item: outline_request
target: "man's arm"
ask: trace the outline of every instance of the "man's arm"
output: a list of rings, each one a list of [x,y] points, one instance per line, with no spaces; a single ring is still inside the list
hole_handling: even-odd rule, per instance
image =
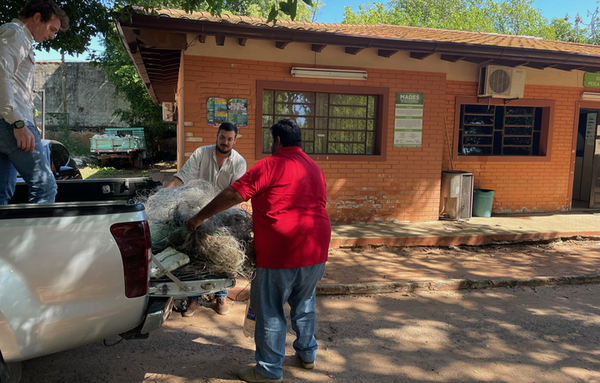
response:
[[[205,220],[218,213],[227,209],[244,201],[244,199],[239,192],[230,186],[218,195],[187,222],[187,225],[190,230],[196,230]]]
[[[23,120],[23,117],[17,114],[13,92],[13,85],[12,80],[19,65],[23,60],[27,59],[26,53],[28,41],[23,41],[23,37],[18,34],[17,30],[13,29],[5,29],[2,33],[3,44],[0,44],[0,117],[5,119],[7,123],[11,124],[18,120]],[[12,129],[17,141],[18,148],[31,153],[35,147],[35,139],[33,134],[27,126],[20,129]]]
[[[172,188],[180,186],[184,184],[182,180],[175,176],[174,175],[172,179],[166,187],[167,188]]]

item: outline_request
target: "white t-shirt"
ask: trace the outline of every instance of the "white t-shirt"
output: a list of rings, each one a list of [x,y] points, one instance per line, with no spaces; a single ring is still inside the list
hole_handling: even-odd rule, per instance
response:
[[[246,162],[242,156],[236,151],[232,149],[228,157],[219,169],[216,156],[216,145],[210,145],[197,148],[175,176],[181,180],[184,184],[197,179],[202,179],[213,184],[221,192],[246,173]]]

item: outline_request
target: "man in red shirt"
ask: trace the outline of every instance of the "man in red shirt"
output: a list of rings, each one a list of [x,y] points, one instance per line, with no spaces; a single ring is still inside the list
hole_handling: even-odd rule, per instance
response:
[[[326,211],[326,185],[324,176],[319,166],[301,150],[301,130],[293,120],[285,119],[274,124],[270,129],[273,139],[272,156],[258,161],[247,173],[216,197],[186,223],[193,231],[208,218],[217,213],[251,198],[252,208],[255,252],[257,256],[256,275],[251,286],[251,303],[256,316],[255,341],[256,348],[255,357],[257,365],[239,370],[238,376],[248,382],[282,382],[282,365],[285,355],[285,344],[287,323],[284,308],[286,302],[290,303],[292,327],[297,336],[293,346],[304,368],[313,369],[316,356],[317,344],[314,335],[316,314],[315,305],[315,294],[316,284],[324,274],[331,234],[330,220]]]

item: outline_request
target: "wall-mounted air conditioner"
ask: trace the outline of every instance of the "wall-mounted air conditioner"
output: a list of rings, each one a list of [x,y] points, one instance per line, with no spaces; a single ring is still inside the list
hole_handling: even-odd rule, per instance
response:
[[[488,65],[480,68],[478,93],[478,97],[507,98],[511,99],[523,97],[524,91],[526,70],[502,66]]]
[[[172,102],[163,102],[162,105],[162,117],[163,121],[168,122],[169,122],[173,121],[174,109],[174,103]]]

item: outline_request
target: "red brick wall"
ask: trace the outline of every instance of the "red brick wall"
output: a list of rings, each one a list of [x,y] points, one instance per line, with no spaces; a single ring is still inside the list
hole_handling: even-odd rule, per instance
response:
[[[452,164],[454,169],[473,173],[475,188],[490,189],[495,190],[493,212],[498,213],[531,212],[556,212],[565,211],[570,208],[569,192],[572,188],[570,177],[570,165],[573,160],[572,149],[576,101],[580,100],[580,96],[583,88],[556,86],[526,85],[524,99],[545,100],[555,100],[551,142],[551,160],[543,162],[521,161],[484,161],[462,160],[451,164],[447,144],[444,147],[443,170],[451,170]],[[452,141],[455,127],[455,100],[457,96],[472,96],[476,94],[477,84],[472,82],[447,81],[446,110],[448,117],[448,133]]]
[[[383,87],[389,88],[387,132],[384,143],[387,149],[386,161],[317,161],[323,170],[328,184],[328,210],[332,221],[345,222],[369,221],[374,222],[401,221],[430,221],[438,219],[440,181],[444,146],[444,113],[447,108],[445,73],[434,73],[368,69],[369,80],[365,81],[304,79],[293,78],[289,75],[292,64],[195,56],[185,56],[185,122],[192,122],[194,126],[186,126],[184,130],[204,139],[203,144],[212,144],[216,138],[216,128],[208,126],[206,122],[206,102],[209,97],[248,98],[248,126],[241,128],[236,148],[245,158],[250,168],[256,161],[255,154],[256,137],[255,133],[256,91],[256,81],[260,80],[339,85]],[[396,92],[424,92],[423,142],[420,148],[393,148],[395,97]],[[191,152],[198,146],[197,142],[185,142],[185,152]]]

